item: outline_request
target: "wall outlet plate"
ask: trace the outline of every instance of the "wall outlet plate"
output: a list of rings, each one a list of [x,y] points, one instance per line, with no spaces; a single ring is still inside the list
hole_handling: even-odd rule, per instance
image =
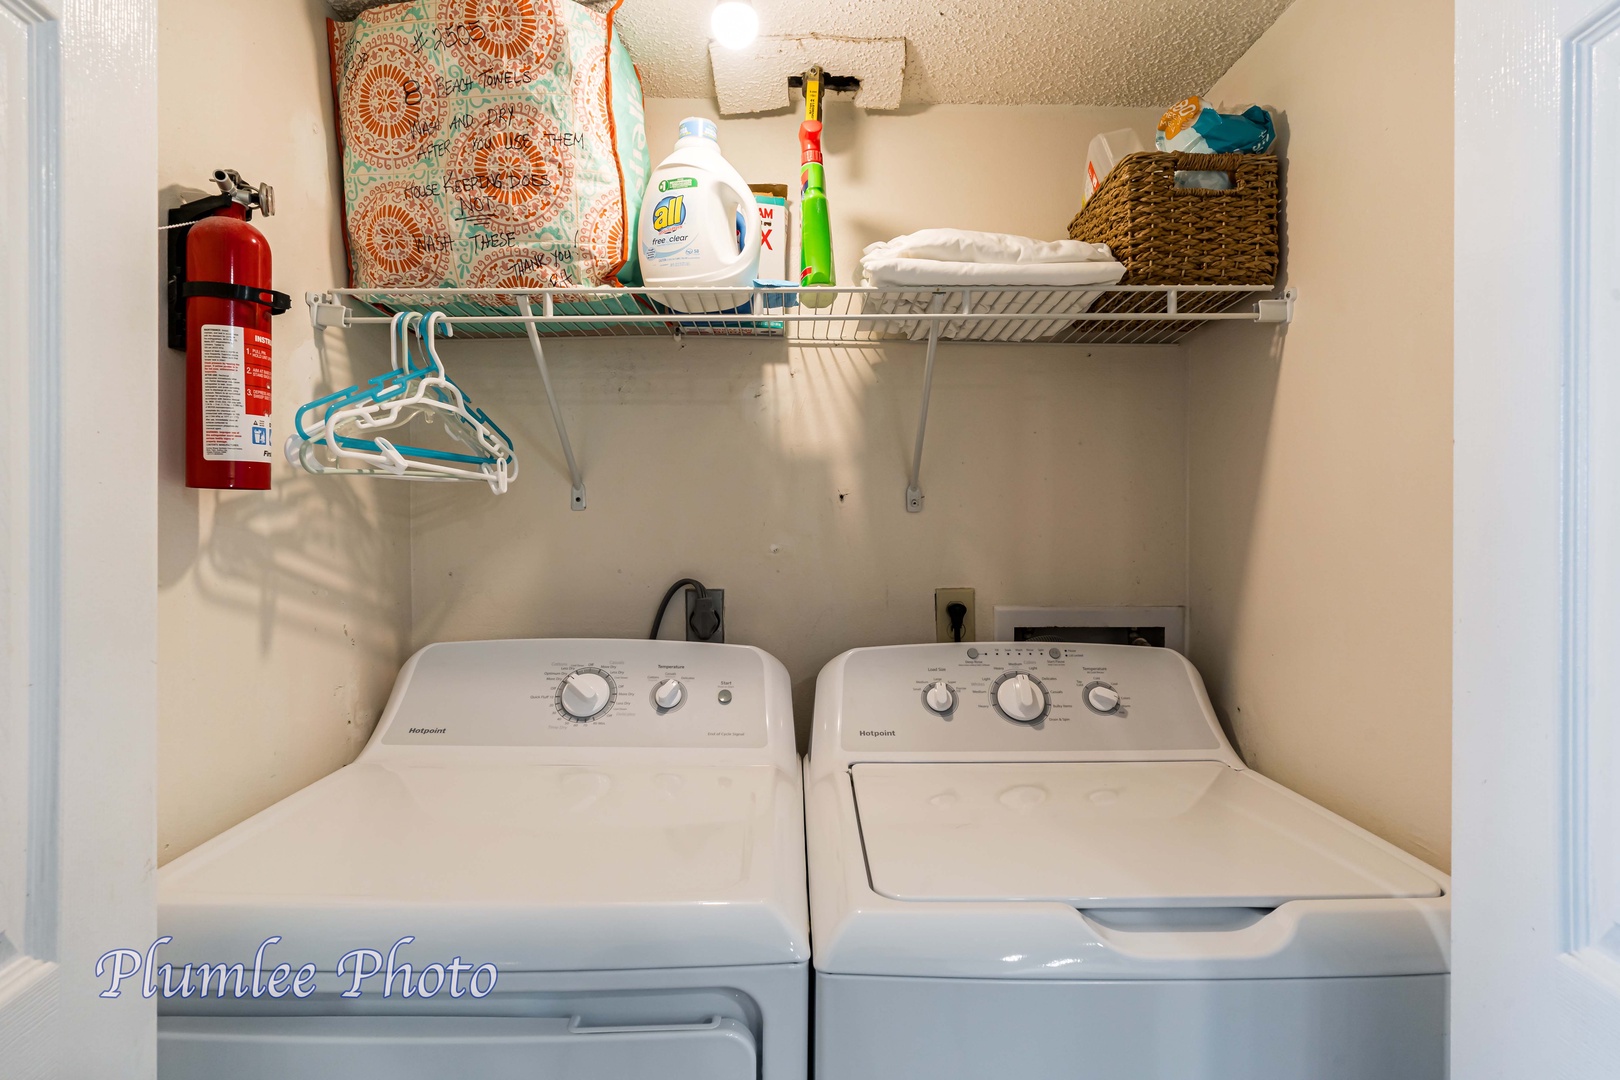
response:
[[[692,620],[697,604],[697,593],[695,589],[689,588],[684,590],[686,619],[684,636],[686,641],[702,641],[720,643],[725,643],[724,598],[724,589],[714,588],[708,589],[705,595],[706,599],[712,602],[720,620],[718,632],[714,636],[706,638],[698,635],[692,628]]]
[[[960,640],[966,642],[978,641],[976,623],[975,590],[971,588],[940,588],[935,590],[936,642],[949,643],[959,640],[953,635],[949,607],[952,603],[962,603],[966,608]]]

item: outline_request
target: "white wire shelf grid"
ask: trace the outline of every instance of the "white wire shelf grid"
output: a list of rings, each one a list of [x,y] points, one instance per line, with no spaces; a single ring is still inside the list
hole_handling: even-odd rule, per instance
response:
[[[731,290],[657,289],[339,289],[306,295],[314,324],[320,328],[386,324],[398,311],[444,311],[459,337],[523,337],[531,324],[543,338],[779,338],[797,344],[872,344],[890,341],[967,341],[1009,343],[1146,345],[1173,344],[1203,324],[1223,321],[1285,323],[1292,311],[1288,299],[1256,299],[1274,288],[1257,284],[1068,288],[941,287],[894,290],[861,287]],[[532,314],[520,309],[525,298]]]
[[[731,290],[579,288],[523,289],[339,289],[305,294],[313,323],[319,330],[390,324],[401,312],[444,312],[456,338],[527,337],[531,345],[569,472],[571,509],[586,509],[586,487],[552,385],[544,345],[562,339],[641,338],[768,338],[796,345],[858,346],[910,340],[927,343],[921,401],[905,500],[907,512],[922,512],[921,467],[938,347],[943,340],[1001,343],[1141,345],[1173,344],[1200,326],[1212,322],[1287,323],[1292,318],[1295,295],[1291,288],[1276,298],[1255,299],[1273,291],[1270,285],[1190,285],[1063,288],[949,287],[891,290],[856,287]]]

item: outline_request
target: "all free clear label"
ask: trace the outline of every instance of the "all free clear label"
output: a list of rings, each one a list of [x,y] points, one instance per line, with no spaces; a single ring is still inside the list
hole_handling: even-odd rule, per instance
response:
[[[201,330],[203,458],[216,461],[266,462],[271,461],[271,337],[258,331],[238,326],[204,325]]]

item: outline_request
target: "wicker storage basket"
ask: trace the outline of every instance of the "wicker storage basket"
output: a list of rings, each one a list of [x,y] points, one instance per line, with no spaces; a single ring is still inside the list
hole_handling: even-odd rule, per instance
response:
[[[1146,152],[1123,157],[1068,228],[1072,239],[1106,244],[1127,269],[1121,285],[1213,284],[1274,285],[1278,268],[1278,159],[1273,155],[1206,155]],[[1221,171],[1233,176],[1233,190],[1175,189],[1173,176],[1177,170]]]

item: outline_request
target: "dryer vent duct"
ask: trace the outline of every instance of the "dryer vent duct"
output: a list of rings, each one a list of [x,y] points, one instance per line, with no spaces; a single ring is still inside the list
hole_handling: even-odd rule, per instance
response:
[[[713,43],[710,50],[719,111],[724,116],[774,112],[790,109],[794,103],[789,80],[818,65],[826,71],[835,87],[838,78],[859,80],[853,104],[866,110],[894,110],[900,108],[906,41],[902,38],[855,38],[820,36],[763,36],[746,49],[732,50]]]

